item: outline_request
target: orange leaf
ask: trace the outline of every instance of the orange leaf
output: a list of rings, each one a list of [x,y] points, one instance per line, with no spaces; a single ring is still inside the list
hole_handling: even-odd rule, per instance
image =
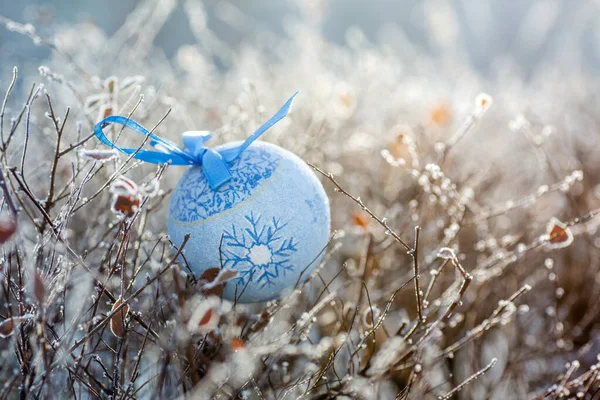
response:
[[[106,118],[112,115],[112,108],[109,106],[105,106],[104,108],[103,106],[102,117],[105,118]]]
[[[243,348],[244,348],[244,342],[242,339],[238,338],[234,338],[231,342],[231,347],[235,350],[239,350]]]
[[[447,126],[451,122],[452,116],[450,110],[445,104],[441,104],[434,107],[430,110],[430,118],[433,123],[438,126]]]
[[[208,324],[210,321],[213,315],[213,313],[212,309],[208,309],[205,313],[201,318],[198,324],[199,327],[202,327]]]
[[[557,225],[554,225],[550,233],[550,236],[549,241],[552,243],[559,243],[563,242],[568,241],[568,235],[565,229]]]
[[[355,225],[360,227],[366,230],[368,228],[369,224],[369,216],[363,213],[353,213],[352,216],[352,220]]]
[[[199,333],[206,334],[217,328],[220,318],[221,298],[214,296],[208,296],[201,301],[196,305],[193,313],[188,322],[188,330],[192,333]]]
[[[566,224],[553,217],[547,226],[547,238],[546,247],[551,249],[562,248],[569,246],[573,240],[573,235],[567,224]]]

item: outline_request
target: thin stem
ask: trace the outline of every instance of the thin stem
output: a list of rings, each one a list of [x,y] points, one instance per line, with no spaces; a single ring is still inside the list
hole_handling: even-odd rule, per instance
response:
[[[421,322],[423,320],[422,305],[422,295],[420,285],[419,265],[418,260],[418,247],[420,227],[416,225],[415,230],[415,237],[413,250],[411,253],[413,260],[413,271],[415,279],[414,280],[415,294],[417,306],[417,312],[418,318]]]

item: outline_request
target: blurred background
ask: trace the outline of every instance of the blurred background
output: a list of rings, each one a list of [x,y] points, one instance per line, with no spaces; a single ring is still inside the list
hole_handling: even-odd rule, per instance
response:
[[[222,1],[208,0],[203,2],[206,10],[206,25],[222,40],[233,47],[255,40],[261,31],[267,30],[286,36],[286,24],[308,12],[313,14],[307,16],[329,41],[344,45],[357,29],[371,42],[386,43],[391,35],[396,39],[395,46],[410,46],[432,55],[448,55],[448,49],[485,75],[493,74],[499,62],[511,62],[525,78],[541,63],[548,63],[566,69],[583,66],[597,72],[600,66],[600,2],[596,0],[573,1],[567,0],[506,1],[500,0],[429,0],[425,1],[411,0],[296,0]],[[33,24],[41,32],[51,35],[57,26],[90,20],[110,36],[120,28],[128,15],[139,4],[140,0],[55,0],[51,1],[35,0],[0,0],[0,14],[17,22]],[[177,4],[155,38],[155,45],[171,58],[182,44],[196,43],[182,4]],[[3,69],[32,58],[40,60],[49,56],[46,49],[34,47],[26,38],[3,31],[0,35],[0,58]],[[404,44],[396,41],[399,30],[405,40]],[[581,59],[582,64],[573,61]]]

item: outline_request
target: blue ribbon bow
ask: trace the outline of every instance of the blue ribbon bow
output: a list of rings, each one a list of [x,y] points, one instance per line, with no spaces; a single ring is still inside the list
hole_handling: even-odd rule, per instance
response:
[[[154,134],[135,121],[123,116],[110,116],[97,123],[94,128],[94,134],[101,142],[110,147],[118,150],[139,160],[156,164],[162,164],[169,163],[173,165],[201,165],[211,188],[214,190],[230,180],[232,176],[227,164],[237,159],[241,154],[245,150],[266,131],[288,114],[295,97],[300,91],[296,91],[272,117],[262,125],[239,146],[232,148],[220,150],[215,150],[204,145],[213,135],[207,131],[188,131],[183,134],[184,149],[169,141]],[[149,145],[162,151],[144,150],[139,150],[135,148],[121,148],[108,139],[102,129],[112,123],[122,125],[151,138]]]

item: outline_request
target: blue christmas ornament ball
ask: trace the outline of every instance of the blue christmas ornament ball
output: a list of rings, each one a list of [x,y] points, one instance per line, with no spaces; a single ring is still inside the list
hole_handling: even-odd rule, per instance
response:
[[[276,298],[306,279],[321,260],[330,232],[330,218],[329,201],[321,184],[310,167],[296,155],[280,147],[256,140],[233,161],[227,164],[232,178],[215,189],[211,188],[202,166],[192,166],[186,171],[174,190],[171,198],[168,221],[168,232],[173,242],[179,246],[189,232],[190,237],[183,250],[185,259],[197,278],[208,268],[228,268],[238,271],[239,275],[225,285],[223,295],[224,299],[246,302],[260,302]],[[242,145],[240,141],[215,148],[216,152]]]
[[[168,231],[174,243],[181,247],[186,236],[191,235],[183,249],[182,262],[186,262],[196,276],[201,276],[207,269],[222,268],[236,270],[238,275],[226,283],[223,294],[224,298],[244,302],[258,302],[276,298],[307,278],[320,261],[329,238],[330,218],[328,198],[312,170],[297,156],[275,145],[256,141],[260,136],[290,112],[296,91],[278,111],[243,142],[225,144],[215,149],[204,146],[212,134],[202,131],[190,131],[183,134],[184,148],[157,135],[127,116],[111,115],[96,124],[93,133],[103,144],[144,162],[189,167],[172,193],[168,221]],[[153,150],[118,146],[107,137],[103,129],[110,124],[121,125],[146,137]]]

